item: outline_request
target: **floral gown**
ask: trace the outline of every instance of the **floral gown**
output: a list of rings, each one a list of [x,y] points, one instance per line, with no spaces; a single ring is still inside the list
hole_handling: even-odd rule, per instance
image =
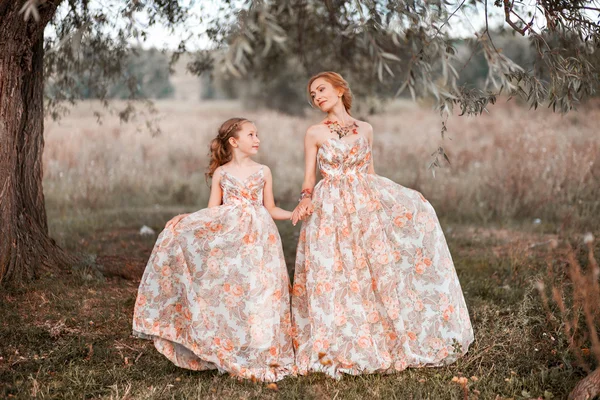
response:
[[[419,192],[401,186],[384,177],[368,173],[372,151],[365,136],[349,136],[344,139],[332,138],[323,143],[316,156],[323,178],[313,189],[314,212],[302,225],[297,252],[292,300],[292,312],[296,365],[300,374],[318,370],[338,379],[342,374],[389,373],[411,367],[443,365],[454,361],[466,352],[473,339],[473,332],[468,312],[447,244],[433,207]]]
[[[291,336],[291,319],[289,297],[289,281],[278,230],[263,203],[264,172],[262,168],[242,182],[226,171],[222,172],[223,205],[198,211],[184,218],[173,230],[166,229],[159,235],[140,284],[133,319],[133,332],[135,336],[154,340],[155,347],[177,366],[194,370],[217,369],[238,377],[269,381],[277,381],[294,371],[294,358]]]

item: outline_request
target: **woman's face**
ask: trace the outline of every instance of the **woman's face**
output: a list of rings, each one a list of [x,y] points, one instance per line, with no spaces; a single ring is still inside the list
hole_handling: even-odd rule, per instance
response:
[[[341,91],[337,89],[329,82],[323,78],[318,78],[313,81],[310,87],[310,93],[313,104],[324,112],[329,112],[337,103],[341,101]]]
[[[257,153],[259,148],[260,142],[258,135],[257,129],[253,123],[249,121],[245,121],[241,126],[236,138],[233,137],[229,139],[230,143],[233,147],[236,147],[245,154],[249,155],[253,155]]]

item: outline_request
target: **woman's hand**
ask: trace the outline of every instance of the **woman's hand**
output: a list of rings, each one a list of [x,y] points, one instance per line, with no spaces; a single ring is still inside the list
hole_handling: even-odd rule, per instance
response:
[[[174,217],[166,223],[166,227],[164,228],[174,229],[177,224],[184,218],[190,214],[181,214]]]
[[[292,222],[295,227],[298,221],[305,218],[306,216],[311,215],[314,209],[312,202],[310,198],[303,198],[294,210],[292,214]]]

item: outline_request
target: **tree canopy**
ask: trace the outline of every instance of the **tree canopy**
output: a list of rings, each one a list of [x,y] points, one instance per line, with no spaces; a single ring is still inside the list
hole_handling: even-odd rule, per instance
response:
[[[392,96],[405,92],[413,97],[430,96],[435,98],[442,111],[449,111],[455,104],[466,114],[482,113],[484,107],[500,93],[522,96],[533,108],[545,102],[557,111],[567,112],[582,99],[595,93],[598,85],[598,49],[600,41],[600,7],[597,1],[536,0],[532,3],[514,0],[406,1],[379,0],[289,0],[221,1],[211,6],[193,1],[136,0],[123,3],[68,0],[62,1],[27,0],[22,9],[25,18],[40,18],[50,3],[61,5],[49,24],[54,33],[46,38],[45,72],[60,89],[47,99],[50,106],[64,100],[74,101],[83,94],[75,88],[74,72],[95,77],[87,83],[101,97],[107,94],[107,83],[122,76],[132,41],[145,39],[149,27],[160,23],[171,31],[192,20],[196,29],[182,41],[173,55],[173,60],[188,49],[190,41],[200,34],[208,38],[212,48],[194,52],[195,59],[188,68],[195,73],[217,70],[235,78],[254,79],[269,88],[269,82],[283,75],[291,84],[304,83],[308,76],[322,70],[337,70],[349,79],[355,92],[367,95]],[[457,59],[452,26],[467,15],[475,15],[482,20],[466,22],[481,28],[470,41],[472,55],[484,55],[488,73],[484,88],[474,88],[467,83],[459,85],[465,64]],[[510,59],[502,49],[496,46],[489,21],[498,14],[505,16],[501,27],[527,37],[537,57],[532,65],[522,66]]]
[[[176,50],[171,53],[171,64],[187,51],[194,55],[187,69],[196,74],[213,72],[254,84],[256,99],[278,105],[304,101],[304,86],[308,76],[323,70],[335,70],[347,78],[358,98],[376,96],[387,99],[400,94],[434,99],[442,115],[442,136],[446,128],[444,120],[458,107],[461,114],[478,115],[502,93],[523,98],[533,109],[544,103],[556,111],[567,112],[581,100],[594,94],[599,82],[600,0],[493,0],[253,0],[225,0],[218,2],[183,0],[0,0],[0,215],[0,282],[31,278],[40,264],[54,266],[66,262],[53,240],[49,239],[42,186],[43,110],[58,118],[64,104],[92,95],[105,101],[114,95],[115,83],[126,81],[127,91],[117,95],[131,100],[118,114],[126,121],[135,110],[135,100],[145,96],[140,78],[129,69],[138,47],[149,42],[148,30],[160,24],[169,36],[184,33]],[[527,37],[535,56],[529,65],[518,65],[499,45],[491,28]],[[461,21],[472,25],[475,35],[470,40],[470,57],[458,58],[456,23]],[[468,77],[468,64],[481,59],[487,72],[483,86],[474,86]],[[432,167],[439,166],[446,156],[441,146],[433,155]],[[199,51],[191,44],[201,38],[207,47]],[[501,24],[491,23],[497,15],[503,16]]]

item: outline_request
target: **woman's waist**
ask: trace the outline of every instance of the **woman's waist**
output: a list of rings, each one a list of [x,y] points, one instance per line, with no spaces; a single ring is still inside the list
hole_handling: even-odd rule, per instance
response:
[[[332,170],[327,170],[323,169],[320,171],[322,176],[324,180],[333,180],[331,179],[341,180],[346,179],[351,180],[369,175],[368,168],[361,169],[357,168],[346,168],[348,169]]]

